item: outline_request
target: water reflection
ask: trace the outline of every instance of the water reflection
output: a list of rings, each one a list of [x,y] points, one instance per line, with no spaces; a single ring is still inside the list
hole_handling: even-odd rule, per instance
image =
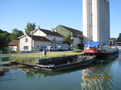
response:
[[[73,69],[64,70],[64,71],[56,71],[57,72],[45,71],[45,70],[41,70],[41,69],[27,69],[27,68],[19,68],[21,71],[23,71],[24,73],[26,73],[27,78],[29,75],[31,78],[33,77],[36,76],[37,78],[40,78],[40,76],[43,76],[43,78],[47,77],[47,76],[57,76],[57,75],[62,75],[62,74],[71,74],[73,72],[79,71],[86,67],[74,68]],[[31,77],[31,76],[33,76]]]
[[[84,82],[82,83],[81,84],[82,90],[108,90],[109,88],[109,90],[113,87],[113,83],[114,81],[112,77],[108,77],[113,75],[111,70],[113,62],[111,62],[107,64],[96,65],[92,67],[85,69],[82,70],[82,76],[83,74],[82,78]],[[85,76],[89,76],[89,78],[85,78]],[[96,77],[98,78],[95,78]]]
[[[37,78],[40,78],[40,76],[43,76],[44,78],[48,76],[55,76],[57,75],[68,74],[66,73],[71,74],[73,72],[79,71],[82,70],[82,76],[81,74],[83,82],[81,84],[81,89],[84,90],[105,90],[109,89],[109,90],[113,87],[113,83],[114,81],[112,77],[110,80],[109,76],[108,78],[104,78],[104,76],[108,76],[113,75],[112,74],[111,70],[113,62],[116,62],[114,61],[111,62],[107,64],[102,64],[92,65],[88,66],[88,69],[86,65],[86,67],[77,68],[69,70],[56,72],[51,72],[38,69],[34,69],[28,70],[24,68],[21,68],[19,69],[25,72],[27,77],[29,77],[34,78],[34,74]],[[85,79],[84,76],[102,76],[96,79],[95,78],[93,79],[87,78],[89,79]]]
[[[48,90],[46,89],[42,89],[46,87],[46,85],[51,86],[48,89],[55,90],[59,87],[59,89],[58,90],[65,90],[69,89],[70,90],[74,90],[75,87],[76,89],[77,90],[103,90],[112,89],[112,90],[116,88],[116,84],[118,88],[115,90],[120,89],[120,85],[121,81],[119,81],[121,73],[117,69],[121,68],[121,58],[118,59],[120,60],[115,60],[108,63],[96,64],[92,64],[87,66],[70,69],[62,71],[58,71],[54,72],[46,71],[38,69],[28,68],[22,68],[12,69],[6,70],[5,76],[1,77],[0,76],[1,90],[7,90],[5,86],[5,80],[9,81],[12,81],[12,82],[10,82],[10,86],[13,85],[13,82],[12,80],[15,80],[18,84],[22,84],[24,82],[26,85],[26,87],[31,87],[30,83],[32,83],[33,87],[37,88],[38,87],[39,89],[41,84],[41,89],[44,90]],[[88,76],[102,76],[102,78],[94,79],[96,78],[90,78],[86,79],[83,77]],[[114,77],[110,79],[111,78],[104,79],[104,76],[108,76],[112,75]],[[55,85],[56,89],[52,88],[53,85]],[[64,89],[61,87],[64,87],[68,89]],[[38,84],[34,84],[34,86],[33,83],[37,83]],[[3,81],[4,83],[1,82]],[[33,89],[28,89],[31,90]],[[118,72],[120,73],[117,73]],[[67,83],[64,83],[65,82]],[[3,89],[2,88],[3,86]]]

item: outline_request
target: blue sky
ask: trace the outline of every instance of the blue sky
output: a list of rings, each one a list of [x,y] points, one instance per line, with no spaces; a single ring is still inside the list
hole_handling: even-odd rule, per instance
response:
[[[51,28],[55,28],[56,26],[60,24],[65,26],[73,28],[78,30],[83,31],[82,28],[83,28],[82,25],[82,0],[0,0],[0,29],[10,32],[12,31],[12,29],[16,28],[23,31],[25,33],[24,27],[25,29],[26,27],[27,22],[34,23],[38,26],[39,24],[40,28],[51,30]],[[110,36],[116,38],[120,35],[118,34],[121,33],[121,0],[109,0],[110,2]]]

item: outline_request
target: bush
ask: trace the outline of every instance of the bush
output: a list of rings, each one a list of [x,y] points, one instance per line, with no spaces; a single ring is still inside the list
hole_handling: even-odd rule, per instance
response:
[[[73,52],[82,52],[82,50],[80,49],[74,49]]]
[[[79,49],[84,49],[84,44],[77,44],[78,47],[79,45]]]
[[[79,46],[76,46],[75,49],[79,49]]]

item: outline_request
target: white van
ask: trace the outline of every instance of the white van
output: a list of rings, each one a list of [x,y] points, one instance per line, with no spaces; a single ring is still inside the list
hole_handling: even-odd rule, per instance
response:
[[[56,45],[55,47],[54,45],[54,50],[57,51],[58,50]]]
[[[63,50],[63,47],[61,46],[57,46],[57,50]]]
[[[64,48],[64,50],[68,50],[69,49],[66,45]]]
[[[42,49],[48,51],[49,50],[49,46],[44,46],[44,49]]]
[[[48,49],[49,51],[53,51],[54,49],[54,47],[53,46],[49,46]]]

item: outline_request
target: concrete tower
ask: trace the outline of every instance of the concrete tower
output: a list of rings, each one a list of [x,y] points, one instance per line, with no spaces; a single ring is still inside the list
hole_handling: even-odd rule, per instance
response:
[[[103,42],[107,44],[109,44],[110,34],[110,18],[109,5],[109,1],[105,0],[83,0],[83,40],[85,45],[88,41],[99,41]]]

